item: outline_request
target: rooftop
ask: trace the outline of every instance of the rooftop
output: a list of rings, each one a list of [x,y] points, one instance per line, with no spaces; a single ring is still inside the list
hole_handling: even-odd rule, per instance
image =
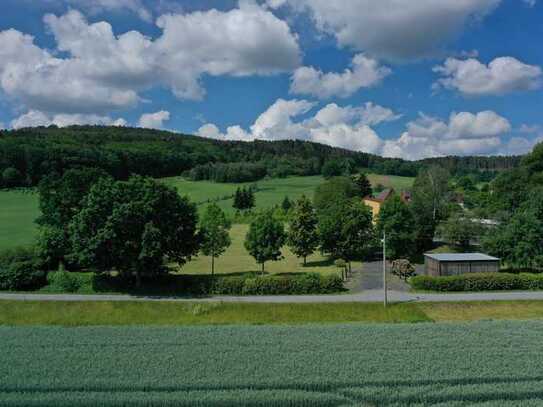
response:
[[[481,253],[425,253],[424,255],[435,260],[440,261],[498,261],[501,259],[494,257]]]
[[[382,191],[378,194],[374,196],[370,196],[363,198],[366,200],[383,203],[384,202],[393,195],[394,191],[395,190],[391,188],[387,188]]]

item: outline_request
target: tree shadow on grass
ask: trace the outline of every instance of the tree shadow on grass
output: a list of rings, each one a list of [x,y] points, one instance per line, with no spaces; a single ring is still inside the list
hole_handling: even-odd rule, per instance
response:
[[[334,265],[334,260],[332,259],[325,259],[321,260],[313,261],[308,261],[305,266],[306,267],[311,267],[315,268],[322,267],[330,267]]]

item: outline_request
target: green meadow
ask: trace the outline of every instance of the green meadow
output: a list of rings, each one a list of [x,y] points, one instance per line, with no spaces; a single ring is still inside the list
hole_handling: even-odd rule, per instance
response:
[[[36,230],[35,219],[39,216],[38,195],[32,192],[19,190],[11,191],[0,191],[0,249],[8,248],[30,244],[36,235]]]
[[[253,272],[259,272],[260,266],[255,262],[254,258],[249,255],[244,246],[245,236],[248,230],[248,225],[236,224],[232,228],[230,234],[232,240],[232,244],[220,258],[216,259],[215,266],[216,273],[221,274],[227,274]],[[321,256],[318,252],[308,257],[307,265],[304,267],[301,259],[298,259],[286,246],[281,250],[284,257],[281,261],[266,263],[266,272],[271,273],[313,272],[326,273],[337,273],[338,271],[334,264],[325,257]],[[181,268],[180,272],[184,274],[209,274],[210,270],[211,258],[204,256],[199,256]]]
[[[32,192],[15,190],[11,191],[0,191],[0,249],[9,248],[32,243],[36,235],[36,227],[34,220],[39,216],[38,195]],[[303,195],[312,197],[316,186],[325,180],[320,176],[310,176],[308,177],[292,177],[281,179],[267,179],[253,183],[259,187],[255,195],[257,209],[268,208],[281,203],[286,195],[293,201]],[[166,184],[176,187],[180,194],[189,196],[192,201],[198,204],[199,209],[203,209],[208,202],[215,201],[228,215],[232,215],[236,212],[232,207],[232,196],[238,187],[251,185],[249,184],[238,184],[216,183],[204,181],[194,182],[178,177],[162,179]],[[410,189],[414,178],[371,174],[368,177],[374,186],[379,184],[399,190]]]

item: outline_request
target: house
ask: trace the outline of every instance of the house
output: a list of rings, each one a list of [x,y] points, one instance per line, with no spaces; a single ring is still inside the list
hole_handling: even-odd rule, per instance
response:
[[[446,276],[463,274],[481,272],[498,272],[500,268],[500,259],[481,253],[441,253],[437,254],[429,253],[425,253],[425,274],[429,276]]]
[[[385,201],[394,196],[395,192],[394,188],[389,188],[384,190],[374,197],[369,196],[362,199],[364,203],[371,208],[374,221],[376,220],[381,208]],[[407,204],[411,202],[411,193],[407,191],[403,191],[400,193],[400,197],[403,202]]]
[[[392,197],[394,193],[394,189],[390,188],[391,189],[386,189],[381,192],[375,197],[368,196],[362,199],[365,204],[371,208],[374,221],[376,220],[381,208],[385,201]]]

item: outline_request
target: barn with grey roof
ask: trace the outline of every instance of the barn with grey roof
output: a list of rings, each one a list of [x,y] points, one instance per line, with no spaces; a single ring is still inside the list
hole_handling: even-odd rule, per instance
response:
[[[484,272],[498,272],[500,268],[500,259],[481,253],[425,253],[425,274],[431,276],[444,276]]]

